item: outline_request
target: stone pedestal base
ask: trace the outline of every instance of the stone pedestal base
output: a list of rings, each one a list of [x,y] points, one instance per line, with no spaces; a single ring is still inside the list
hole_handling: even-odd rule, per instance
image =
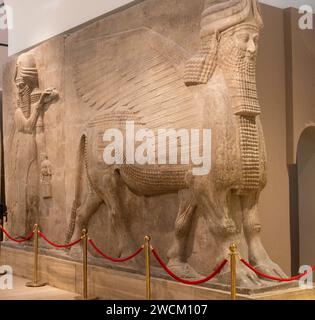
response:
[[[88,290],[89,296],[107,300],[124,300],[128,299],[137,300],[145,299],[145,277],[142,275],[91,265],[90,264],[88,272],[89,283],[88,284]],[[39,255],[39,271],[40,281],[47,282],[50,286],[76,293],[82,294],[82,264],[53,257],[44,255]],[[199,286],[187,286],[167,279],[152,278],[152,299],[159,300],[229,300],[230,296],[229,292],[217,289]],[[28,279],[32,279],[33,265],[33,253],[21,250],[3,246],[1,254],[1,265],[10,265],[13,269],[14,275],[23,277]],[[280,287],[269,292],[263,292],[251,294],[238,294],[238,300],[274,300],[315,299],[315,290],[303,290],[296,287],[294,288]]]

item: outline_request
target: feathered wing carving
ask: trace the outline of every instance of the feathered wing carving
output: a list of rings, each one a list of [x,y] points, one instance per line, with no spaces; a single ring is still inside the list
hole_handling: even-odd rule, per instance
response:
[[[198,128],[200,124],[200,117],[198,113],[198,108],[194,107],[191,91],[185,85],[183,79],[184,64],[189,58],[184,50],[173,42],[146,28],[142,28],[110,36],[77,42],[77,49],[73,61],[73,69],[75,85],[78,94],[86,105],[93,109],[92,115],[99,111],[103,113],[134,113],[142,124],[151,129],[160,128]]]
[[[106,37],[89,40],[84,42],[78,41],[73,68],[76,89],[84,104],[93,110],[86,126],[97,134],[98,145],[97,150],[98,165],[104,166],[102,155],[105,145],[102,139],[104,133],[107,128],[121,128],[126,120],[135,120],[135,126],[154,130],[156,136],[155,143],[159,142],[157,129],[202,128],[203,123],[202,114],[202,108],[194,101],[191,88],[186,87],[184,80],[184,70],[188,55],[184,50],[173,42],[163,37],[150,29],[142,28]],[[125,165],[121,167],[120,173],[128,183],[130,188],[147,195],[172,192],[186,187],[186,181],[187,165],[159,165],[156,161],[156,165]],[[190,139],[186,140],[177,139],[178,161],[182,155],[190,156],[189,150]]]

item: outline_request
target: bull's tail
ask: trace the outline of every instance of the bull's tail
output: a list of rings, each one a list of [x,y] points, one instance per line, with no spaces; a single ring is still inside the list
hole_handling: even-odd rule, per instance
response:
[[[70,243],[72,237],[75,229],[75,226],[77,214],[77,210],[80,206],[81,190],[81,181],[86,165],[86,156],[87,138],[84,134],[81,138],[78,152],[76,164],[75,183],[75,199],[74,199],[71,211],[71,215],[67,233],[66,236],[66,244]]]

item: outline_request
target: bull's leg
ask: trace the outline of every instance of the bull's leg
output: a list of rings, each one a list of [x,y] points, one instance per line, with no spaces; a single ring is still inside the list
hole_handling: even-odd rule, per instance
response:
[[[225,259],[229,259],[229,247],[232,243],[236,243],[239,247],[241,243],[242,235],[242,213],[241,202],[239,196],[229,189],[225,188],[218,189],[216,185],[207,177],[199,177],[194,179],[194,188],[195,196],[199,204],[203,205],[206,218],[214,241],[213,245],[216,250],[215,258],[213,256],[213,265],[217,265]],[[237,286],[239,287],[250,288],[262,286],[263,284],[255,274],[240,263],[238,263],[237,270]],[[222,271],[218,277],[213,280],[215,281],[229,285],[230,281],[230,273],[229,266],[226,266]]]
[[[118,238],[118,254],[123,257],[127,256],[133,252],[133,248],[131,236],[126,224],[121,206],[121,201],[119,197],[119,191],[122,187],[120,175],[117,171],[113,171],[109,170],[103,177],[104,189],[104,200],[108,207],[112,226],[114,231]]]
[[[91,217],[98,209],[103,202],[103,200],[93,191],[89,192],[87,197],[85,201],[77,210],[76,220],[74,232],[71,241],[75,241],[80,238],[82,234],[82,230],[88,227],[88,224]],[[76,246],[71,248],[71,254],[75,256],[81,254],[80,247]]]
[[[78,239],[81,235],[84,228],[87,229],[89,221],[91,217],[98,209],[103,202],[101,198],[96,194],[96,193],[92,192],[88,194],[87,198],[83,204],[78,208],[77,212],[77,216],[75,228],[72,238],[72,242]]]
[[[188,189],[178,191],[179,202],[179,206],[178,215],[176,219],[175,226],[175,237],[174,242],[167,254],[169,260],[168,267],[175,273],[180,277],[189,278],[195,278],[199,276],[194,270],[187,262],[187,246],[188,238],[190,233],[192,222],[192,217],[195,210],[196,206],[192,191]]]
[[[286,277],[286,276],[279,266],[271,260],[264,247],[261,241],[260,233],[261,227],[259,220],[258,213],[258,204],[259,194],[258,193],[254,194],[247,195],[242,197],[242,204],[244,219],[244,231],[246,239],[248,246],[248,250],[249,262],[262,272],[273,276],[280,277]]]
[[[242,231],[242,211],[239,197],[229,190],[218,190],[209,193],[208,200],[210,200],[208,213],[209,217],[210,229],[214,237],[216,252],[216,258],[215,265],[217,265],[223,261],[223,259],[229,259],[229,248],[232,243],[236,243],[240,249],[240,247],[242,236],[241,229]],[[245,288],[254,288],[264,285],[255,274],[240,263],[237,264],[237,286]],[[219,277],[213,280],[229,285],[230,283],[230,270],[229,266],[226,266],[219,276]]]

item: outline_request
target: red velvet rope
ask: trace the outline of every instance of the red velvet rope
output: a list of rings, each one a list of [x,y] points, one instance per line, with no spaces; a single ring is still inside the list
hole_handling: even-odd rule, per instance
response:
[[[180,278],[173,273],[166,265],[159,256],[155,250],[156,249],[152,249],[152,252],[155,257],[162,267],[173,279],[184,284],[193,285],[198,285],[207,282],[212,279],[220,273],[228,261],[225,258],[222,262],[209,276],[203,279],[194,281],[190,281]]]
[[[1,231],[12,241],[13,241],[17,243],[21,243],[29,241],[33,236],[34,232],[33,230],[30,234],[30,235],[24,238],[25,237],[18,237],[22,239],[19,239],[15,238],[10,235],[1,225],[0,227]]]
[[[79,243],[80,241],[81,243],[81,238],[71,243],[63,245],[59,244],[57,244],[48,239],[42,232],[39,232],[39,235],[48,243],[53,246],[57,248],[68,248],[73,246]]]
[[[251,270],[261,277],[272,280],[282,282],[288,282],[298,280],[307,275],[307,274],[311,272],[305,272],[302,274],[289,278],[281,278],[267,275],[263,273],[256,269],[243,259],[240,259],[241,262]],[[312,269],[313,272],[315,270],[315,266],[313,266]]]
[[[143,249],[143,247],[142,247],[135,252],[135,253],[128,257],[124,258],[114,258],[110,257],[101,251],[95,244],[92,239],[89,239],[89,242],[96,252],[102,256],[104,258],[113,262],[117,262],[115,263],[121,262],[125,262],[132,259],[141,253]]]

